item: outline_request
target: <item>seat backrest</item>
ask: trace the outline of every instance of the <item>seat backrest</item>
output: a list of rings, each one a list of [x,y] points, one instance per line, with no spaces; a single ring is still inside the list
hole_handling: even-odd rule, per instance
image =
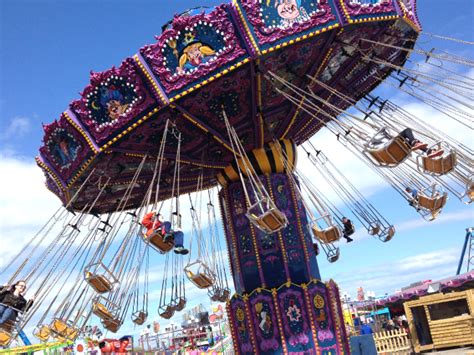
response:
[[[445,174],[453,170],[456,164],[456,156],[455,152],[451,152],[445,156],[434,158],[430,158],[425,156],[422,158],[423,164],[423,168],[428,171],[440,175]]]
[[[418,194],[418,202],[420,206],[433,212],[442,208],[445,204],[447,200],[447,194],[445,193],[441,195],[439,194],[434,197],[429,197],[422,194]]]
[[[402,137],[397,136],[385,144],[380,147],[374,148],[369,149],[368,152],[380,163],[384,165],[392,165],[397,164],[403,161],[410,153],[411,149]]]
[[[0,346],[6,346],[10,343],[12,336],[8,331],[1,329],[0,330]]]
[[[317,239],[321,240],[324,243],[331,243],[336,241],[340,239],[340,235],[339,230],[336,226],[331,226],[323,230],[318,229],[317,225],[313,223],[312,230]]]

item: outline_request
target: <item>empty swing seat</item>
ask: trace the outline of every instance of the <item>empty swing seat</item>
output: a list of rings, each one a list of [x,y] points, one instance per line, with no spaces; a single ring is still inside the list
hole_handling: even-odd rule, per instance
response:
[[[13,333],[15,326],[15,322],[13,321],[7,321],[7,322],[0,325],[0,346],[5,347],[7,347],[9,344],[13,339]]]
[[[446,192],[442,194],[437,194],[433,197],[424,195],[425,194],[419,194],[418,197],[418,203],[419,207],[423,208],[430,211],[430,212],[435,213],[439,211],[443,208],[447,201],[447,194]]]
[[[218,298],[218,301],[223,302],[225,302],[229,300],[230,296],[230,290],[226,289],[223,289]]]
[[[471,203],[474,199],[474,185],[472,186],[471,186],[469,190],[468,190],[466,195],[467,195]]]
[[[50,327],[51,331],[56,335],[66,338],[68,326],[63,320],[58,319],[54,319],[51,324]]]
[[[84,279],[97,293],[102,294],[109,292],[113,290],[114,286],[118,281],[112,272],[100,261],[89,265],[84,269]]]
[[[49,339],[51,335],[51,331],[50,327],[46,325],[43,325],[39,327],[33,332],[33,334],[39,341],[45,342]]]
[[[377,235],[380,231],[380,224],[376,223],[371,223],[369,227],[369,231],[368,231],[370,235]]]
[[[146,312],[142,311],[136,311],[132,316],[132,322],[138,325],[143,325],[146,320],[148,315]]]
[[[185,298],[181,297],[180,297],[178,302],[176,303],[175,310],[178,311],[182,311],[185,307],[187,302]]]
[[[268,234],[274,233],[283,228],[287,225],[288,221],[286,215],[271,204],[268,198],[263,198],[263,199],[251,206],[248,210],[246,215],[253,224],[258,228],[264,232]]]
[[[88,283],[96,292],[101,294],[109,292],[113,289],[113,284],[103,275],[97,274],[93,274],[89,272],[85,272],[85,278]]]
[[[457,162],[456,154],[453,150],[448,154],[440,157],[430,158],[426,156],[421,156],[423,170],[425,172],[440,176],[448,173],[452,171],[455,167]]]
[[[339,258],[340,254],[340,249],[338,248],[333,249],[335,250],[329,250],[327,253],[327,260],[331,263],[332,263],[336,262]]]
[[[195,285],[199,288],[202,289],[208,288],[214,285],[215,279],[215,275],[213,271],[204,263],[199,260],[197,260],[189,264],[184,268],[185,273],[189,280]]]
[[[165,319],[169,319],[174,315],[175,309],[172,305],[168,305],[164,307],[162,307],[161,306],[160,311],[159,313],[160,317],[164,318]]]
[[[213,280],[207,275],[203,273],[194,274],[191,272],[187,272],[186,274],[190,281],[194,283],[198,288],[203,289],[207,288],[213,285]]]
[[[77,329],[68,325],[65,321],[56,318],[52,322],[49,328],[53,334],[59,337],[71,340],[73,340],[77,337],[78,333]]]
[[[375,147],[370,145],[366,148],[366,151],[377,165],[390,167],[391,166],[395,166],[399,164],[405,160],[409,155],[411,151],[410,147],[402,137],[396,136],[384,144],[380,147],[376,146]]]
[[[115,319],[109,318],[111,319],[102,319],[101,322],[105,329],[114,333],[116,333],[120,328],[122,324],[121,320],[116,318]]]
[[[144,235],[145,240],[148,240],[150,244],[151,245],[161,253],[166,253],[173,249],[174,245],[173,241],[171,241],[165,242],[163,238],[165,237],[158,231],[154,231],[156,232],[152,232],[149,236]]]
[[[9,331],[2,329],[0,329],[0,346],[5,347],[10,343],[12,339],[12,335]]]
[[[341,233],[338,227],[336,226],[330,226],[327,228],[322,230],[318,227],[316,223],[314,223],[311,227],[311,229],[315,238],[326,244],[331,243],[338,241],[341,237]]]
[[[92,312],[100,318],[104,320],[105,319],[112,319],[113,317],[112,313],[108,310],[106,306],[99,302],[95,302],[93,306],[93,308]]]

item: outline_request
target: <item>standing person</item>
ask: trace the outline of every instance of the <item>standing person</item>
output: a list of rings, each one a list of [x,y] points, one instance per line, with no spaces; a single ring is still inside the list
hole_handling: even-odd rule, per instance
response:
[[[0,289],[0,325],[3,325],[10,321],[15,321],[19,311],[24,312],[28,310],[31,306],[33,304],[34,298],[32,298],[28,301],[24,298],[24,294],[26,290],[26,283],[23,279],[10,286],[5,286]]]
[[[213,334],[212,327],[209,325],[206,330],[206,335],[208,340],[209,346],[210,347],[212,347],[214,344],[214,338]]]
[[[350,238],[350,235],[354,234],[355,230],[354,226],[350,219],[346,218],[348,217],[344,217],[342,218],[343,228],[343,237],[346,239],[347,243],[354,241],[352,240],[354,239]]]

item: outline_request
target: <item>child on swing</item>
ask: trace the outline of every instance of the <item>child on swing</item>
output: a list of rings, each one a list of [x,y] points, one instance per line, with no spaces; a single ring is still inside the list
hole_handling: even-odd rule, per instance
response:
[[[184,240],[184,235],[180,227],[173,230],[171,228],[172,224],[168,221],[164,221],[164,219],[162,215],[155,211],[153,211],[146,214],[145,215],[140,223],[148,230],[145,234],[147,238],[150,238],[152,234],[156,232],[162,234],[164,242],[174,242],[174,252],[177,254],[185,255],[190,252],[183,246]]]

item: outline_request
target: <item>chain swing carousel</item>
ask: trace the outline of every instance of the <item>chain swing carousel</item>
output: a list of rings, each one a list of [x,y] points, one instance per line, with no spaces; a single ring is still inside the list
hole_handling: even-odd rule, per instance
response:
[[[472,150],[435,129],[390,102],[369,94],[381,83],[395,86],[468,127],[473,122],[468,103],[473,80],[460,74],[443,77],[438,74],[450,70],[438,62],[446,61],[470,67],[473,61],[443,53],[419,51],[414,45],[421,32],[414,0],[355,1],[351,0],[235,0],[212,9],[184,12],[165,25],[155,44],[146,45],[119,66],[91,75],[91,82],[58,119],[45,127],[44,143],[36,160],[45,173],[47,187],[62,200],[63,206],[20,254],[35,245],[48,245],[30,253],[19,265],[13,260],[3,272],[11,282],[22,277],[36,293],[36,302],[17,322],[17,329],[22,329],[36,312],[43,312],[35,333],[43,341],[51,337],[74,339],[94,313],[109,331],[118,331],[130,309],[133,323],[142,324],[148,315],[148,258],[163,257],[165,262],[158,313],[166,319],[185,307],[184,275],[198,287],[207,289],[210,298],[226,302],[236,352],[244,354],[312,351],[319,354],[349,353],[338,289],[334,281],[322,282],[313,246],[313,237],[320,242],[330,261],[337,261],[341,213],[315,183],[296,170],[297,148],[324,127],[332,132],[339,142],[381,175],[428,220],[437,218],[447,200],[447,191],[467,202],[472,202]],[[396,231],[319,150],[310,158],[368,233],[388,242]],[[231,298],[215,227],[216,218],[211,196],[207,208],[209,234],[203,232],[203,191],[219,185],[220,208],[235,291]],[[185,264],[172,236],[182,228],[179,196],[201,191],[191,203],[191,235],[198,247]],[[169,239],[161,231],[143,232],[140,222],[150,211],[169,219]],[[426,66],[436,66],[440,72],[428,74],[421,68],[411,66],[409,55],[427,55]],[[52,302],[47,297],[56,282],[69,273],[77,282],[59,291]],[[409,127],[427,147],[414,158],[414,144],[399,133]],[[0,335],[3,346],[16,336],[16,329],[5,329]],[[407,184],[419,190],[416,198],[405,191]],[[163,200],[170,202],[169,214],[163,211]],[[136,280],[145,272],[143,287]],[[437,91],[444,101],[433,99]],[[450,90],[431,90],[432,85]],[[45,302],[51,302],[46,310],[40,307]],[[60,226],[56,235],[51,226]],[[49,326],[45,318],[52,316]]]

